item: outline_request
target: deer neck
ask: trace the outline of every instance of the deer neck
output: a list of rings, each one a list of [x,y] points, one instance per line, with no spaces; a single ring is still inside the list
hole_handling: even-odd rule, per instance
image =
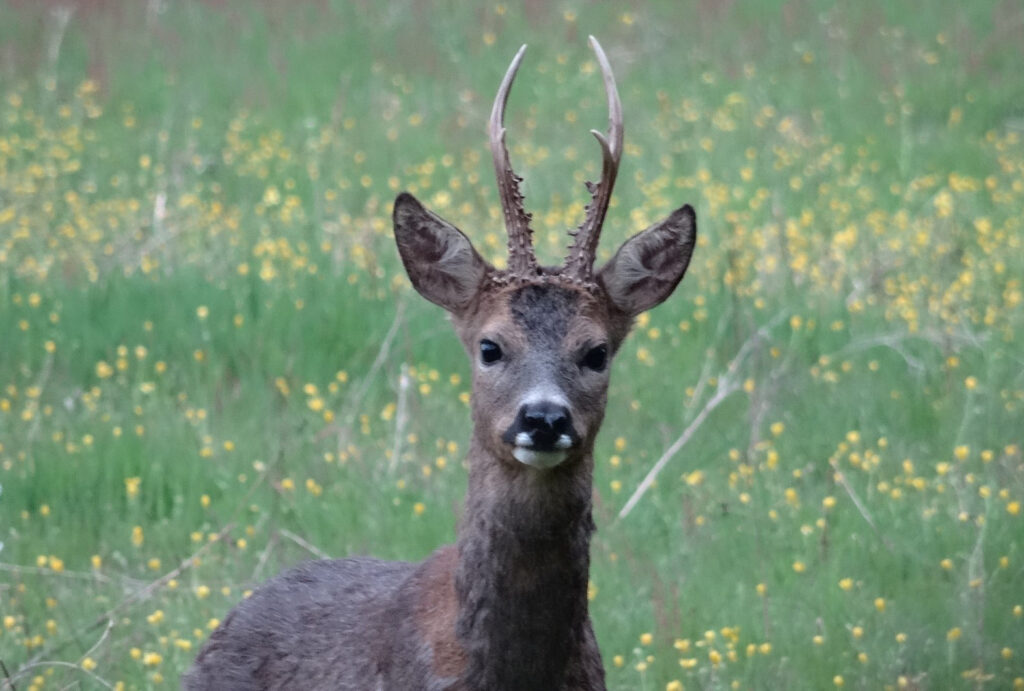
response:
[[[543,472],[513,466],[492,456],[475,439],[470,448],[470,478],[465,510],[459,529],[456,586],[458,605],[457,635],[468,656],[466,686],[471,689],[559,689],[569,661],[577,658],[587,624],[587,598],[590,538],[594,528],[591,512],[592,448],[587,448],[582,458]]]

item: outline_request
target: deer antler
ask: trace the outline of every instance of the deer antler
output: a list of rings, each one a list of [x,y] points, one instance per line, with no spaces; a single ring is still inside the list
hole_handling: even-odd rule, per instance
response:
[[[608,101],[609,123],[607,137],[596,130],[591,130],[601,147],[603,156],[602,175],[600,183],[586,182],[587,187],[593,198],[586,208],[585,219],[578,229],[570,233],[574,238],[562,272],[571,278],[586,282],[591,281],[594,260],[601,230],[612,192],[622,154],[624,131],[621,105],[612,71],[606,55],[594,36],[590,36],[589,40],[601,69]]]
[[[505,144],[504,112],[511,86],[524,56],[527,45],[523,45],[513,59],[501,83],[493,105],[489,125],[489,136],[500,198],[508,237],[508,270],[510,274],[523,277],[537,274],[539,269],[532,245],[532,231],[529,226],[531,216],[523,209],[523,196],[518,186],[522,180],[511,168],[508,151]]]

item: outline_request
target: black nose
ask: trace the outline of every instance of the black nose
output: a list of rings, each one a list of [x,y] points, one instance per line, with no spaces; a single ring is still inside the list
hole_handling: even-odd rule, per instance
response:
[[[564,435],[571,433],[571,418],[569,410],[564,406],[548,401],[524,404],[520,409],[517,418],[517,432],[525,432],[530,436],[534,448],[542,450],[550,450],[555,448],[556,442]]]

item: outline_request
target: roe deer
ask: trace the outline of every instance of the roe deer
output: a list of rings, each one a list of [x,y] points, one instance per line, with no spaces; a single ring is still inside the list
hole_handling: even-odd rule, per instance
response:
[[[211,636],[182,682],[185,689],[325,689],[502,691],[604,690],[603,665],[587,609],[594,439],[604,416],[610,363],[637,315],[669,297],[685,272],[696,241],[695,212],[687,205],[625,242],[610,261],[595,272],[595,252],[622,153],[623,133],[621,106],[608,60],[595,38],[589,39],[602,70],[610,114],[608,135],[594,132],[603,153],[602,179],[587,187],[593,196],[562,267],[538,266],[517,177],[510,167],[503,124],[505,105],[526,46],[519,50],[502,81],[491,114],[489,134],[508,238],[508,269],[498,271],[481,257],[464,234],[404,192],[394,201],[394,231],[400,256],[413,286],[422,296],[446,309],[472,362],[472,439],[468,449],[469,487],[456,544],[442,547],[419,564],[358,558],[309,562],[267,583],[235,608]]]

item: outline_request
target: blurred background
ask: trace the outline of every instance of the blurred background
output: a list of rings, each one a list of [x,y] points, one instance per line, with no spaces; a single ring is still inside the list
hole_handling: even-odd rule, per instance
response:
[[[697,207],[701,239],[687,276],[672,300],[642,317],[617,358],[597,460],[590,604],[612,689],[1024,688],[1024,535],[1022,203],[1024,199],[1024,6],[1012,0],[901,3],[798,0],[602,3],[577,0],[472,4],[452,2],[6,1],[0,12],[0,689],[172,688],[214,626],[248,590],[288,565],[313,557],[365,554],[413,561],[453,538],[465,485],[470,370],[445,316],[412,292],[395,253],[388,214],[397,191],[408,190],[465,231],[489,260],[504,262],[504,235],[484,128],[495,90],[518,46],[530,45],[505,117],[513,164],[522,176],[542,262],[559,260],[589,198],[582,181],[599,177],[600,153],[588,130],[606,128],[605,96],[586,35],[598,36],[614,67],[625,112],[626,150],[600,253],[687,202]]]

